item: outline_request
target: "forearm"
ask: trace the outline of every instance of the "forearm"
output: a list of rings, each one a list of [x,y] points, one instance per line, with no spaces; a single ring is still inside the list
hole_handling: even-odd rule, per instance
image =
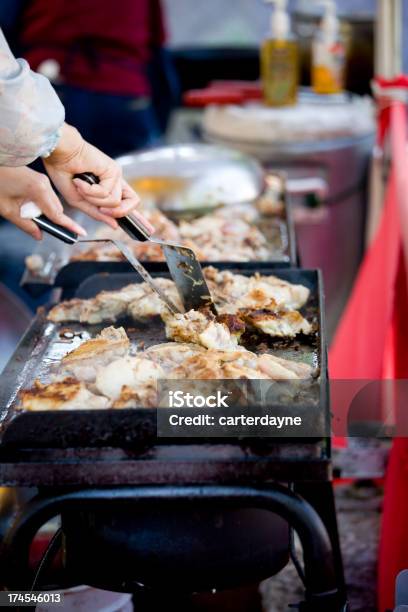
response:
[[[16,60],[11,52],[2,32],[0,31],[0,162],[0,166],[21,166],[26,165],[38,157],[47,156],[57,145],[59,138],[59,131],[63,125],[65,113],[62,105],[56,93],[47,79],[41,75],[31,71],[26,61],[22,59]]]

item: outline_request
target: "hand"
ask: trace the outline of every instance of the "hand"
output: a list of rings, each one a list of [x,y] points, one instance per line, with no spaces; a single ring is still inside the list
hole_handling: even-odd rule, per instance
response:
[[[58,146],[50,156],[44,159],[44,164],[51,179],[67,202],[97,220],[102,221],[114,228],[119,227],[115,219],[124,216],[135,210],[141,204],[138,196],[122,178],[122,171],[118,164],[95,147],[84,141],[76,129],[64,123]],[[99,178],[99,184],[91,185],[80,179],[73,179],[73,175],[89,171]],[[153,231],[152,227],[147,223],[148,227]]]
[[[33,221],[21,218],[20,209],[23,204],[29,201],[34,202],[41,210],[48,217],[53,221],[83,236],[87,235],[84,229],[64,214],[62,204],[53,190],[49,180],[46,176],[25,167],[0,167],[0,215],[10,221],[37,240],[41,240],[42,235],[41,231]]]

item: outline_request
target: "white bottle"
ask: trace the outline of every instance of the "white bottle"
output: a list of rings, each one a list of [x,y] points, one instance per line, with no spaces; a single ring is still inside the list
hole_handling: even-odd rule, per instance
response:
[[[312,87],[315,92],[319,94],[332,94],[341,92],[344,88],[346,56],[346,46],[340,31],[340,25],[337,15],[336,4],[334,0],[320,0],[320,3],[324,5],[324,14],[313,42],[312,53]]]

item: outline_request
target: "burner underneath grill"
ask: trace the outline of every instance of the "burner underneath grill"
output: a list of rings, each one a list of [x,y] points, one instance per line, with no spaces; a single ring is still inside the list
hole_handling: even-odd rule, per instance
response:
[[[165,588],[174,591],[187,593],[232,588],[262,580],[277,573],[287,564],[289,556],[289,526],[283,519],[265,510],[253,509],[226,510],[219,507],[208,509],[197,503],[192,506],[173,506],[138,510],[130,504],[116,509],[115,513],[99,509],[93,512],[88,510],[62,515],[62,528],[64,536],[64,562],[66,570],[73,583],[78,581],[101,588],[134,592],[139,584],[156,591]]]

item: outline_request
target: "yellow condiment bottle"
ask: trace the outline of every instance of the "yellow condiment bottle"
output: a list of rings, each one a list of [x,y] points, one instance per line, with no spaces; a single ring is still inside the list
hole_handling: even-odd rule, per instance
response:
[[[260,60],[261,66],[261,76],[265,103],[270,106],[286,106],[296,104],[297,98],[299,75],[298,46],[291,32],[289,16],[286,10],[287,0],[266,0],[276,5],[272,16],[270,36],[262,43]]]
[[[339,93],[344,90],[346,55],[346,46],[341,37],[339,23],[336,13],[336,5],[334,0],[319,0],[325,7],[325,13],[313,42],[312,51],[312,87],[315,93],[322,94],[332,94]]]

